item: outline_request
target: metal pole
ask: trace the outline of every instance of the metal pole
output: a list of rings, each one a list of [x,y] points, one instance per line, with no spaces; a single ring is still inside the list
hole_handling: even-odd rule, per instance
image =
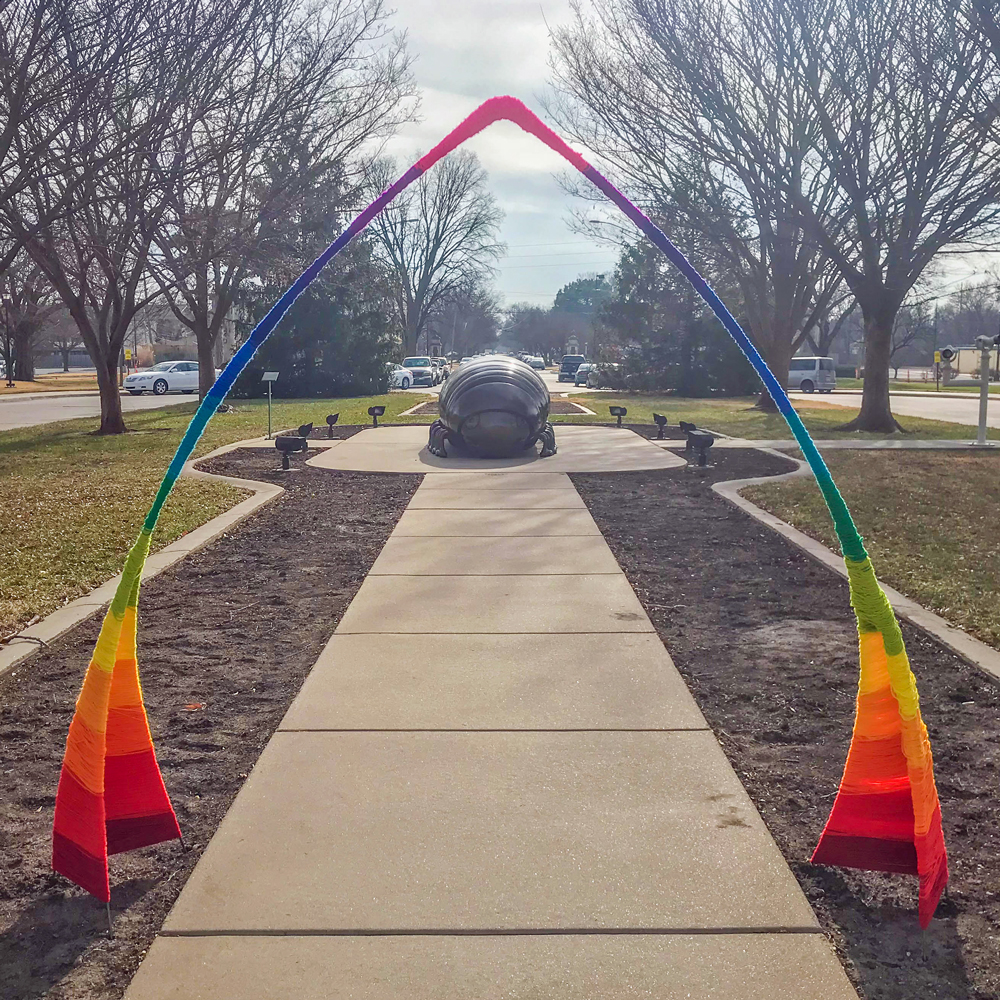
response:
[[[267,439],[270,440],[272,432],[271,409],[271,381],[268,381],[268,426]]]
[[[986,436],[987,411],[989,392],[990,353],[988,348],[981,351],[981,359],[980,372],[981,378],[978,432],[976,443],[977,447],[987,445]]]

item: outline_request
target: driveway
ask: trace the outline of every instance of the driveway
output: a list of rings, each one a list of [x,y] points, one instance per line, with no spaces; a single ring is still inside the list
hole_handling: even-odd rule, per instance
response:
[[[979,399],[971,396],[959,396],[949,393],[938,393],[926,392],[919,396],[891,394],[891,409],[897,417],[919,417],[974,426],[978,426]],[[852,393],[837,392],[819,397],[823,402],[855,409],[860,408],[862,396],[860,392]],[[1000,399],[991,396],[987,419],[989,427],[1000,427]],[[800,393],[794,393],[793,398],[801,397]]]
[[[33,395],[29,398],[14,396],[0,398],[0,432],[19,428],[84,417],[100,417],[100,400],[97,392],[86,394],[53,393]],[[125,413],[177,405],[197,401],[197,396],[179,394],[167,396],[136,396],[122,395],[122,408]]]

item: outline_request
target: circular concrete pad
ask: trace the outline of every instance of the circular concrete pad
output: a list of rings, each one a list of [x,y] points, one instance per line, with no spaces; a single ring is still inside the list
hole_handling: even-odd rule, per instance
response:
[[[545,459],[538,458],[538,446],[519,457],[496,460],[454,455],[442,460],[427,451],[428,425],[388,426],[368,429],[308,460],[308,465],[344,471],[387,472],[399,473],[474,472],[509,469],[528,473],[617,472],[676,468],[686,464],[683,458],[658,447],[639,435],[626,429],[556,424],[557,454]]]

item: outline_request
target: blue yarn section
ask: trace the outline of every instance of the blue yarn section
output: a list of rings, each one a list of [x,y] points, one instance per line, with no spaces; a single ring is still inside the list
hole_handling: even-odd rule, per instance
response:
[[[143,526],[145,531],[150,532],[155,528],[161,508],[208,424],[236,380],[295,301],[318,276],[322,269],[355,238],[392,199],[423,172],[414,165],[353,220],[346,230],[324,250],[275,303],[230,360],[195,412],[169,464]]]

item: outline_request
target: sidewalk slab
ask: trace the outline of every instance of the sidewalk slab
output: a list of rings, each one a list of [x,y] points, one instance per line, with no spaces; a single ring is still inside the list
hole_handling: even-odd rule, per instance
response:
[[[514,489],[573,489],[572,481],[566,473],[476,472],[433,472],[426,475],[419,489],[447,488],[468,490],[491,489],[509,490]]]
[[[163,928],[168,933],[248,931],[303,932],[670,929],[816,929],[815,916],[711,731],[694,732],[424,733],[276,733],[196,867]]]
[[[826,940],[820,935],[562,935],[478,937],[382,937],[160,938],[153,946],[126,995],[126,1000],[405,1000],[631,1000],[642,997],[660,1000],[858,1000]]]
[[[335,635],[331,638],[279,728],[283,730],[534,729],[707,729],[707,724],[656,634],[541,635]]]
[[[502,510],[561,509],[586,509],[581,496],[575,489],[465,490],[439,488],[437,489],[417,490],[408,506],[408,510],[433,509]]]
[[[603,472],[674,468],[685,464],[682,458],[657,448],[641,436],[624,428],[561,424],[555,426],[558,453],[542,460],[537,445],[520,456],[507,459],[481,459],[450,452],[448,459],[431,455],[427,449],[428,425],[388,426],[366,429],[343,442],[342,446],[309,459],[307,464],[345,471],[396,472],[408,473],[515,470],[530,473]]]
[[[371,576],[395,575],[418,576],[607,574],[620,574],[620,567],[602,536],[566,537],[472,537],[463,539],[460,544],[444,545],[436,538],[397,536],[393,534],[386,542],[370,571]]]
[[[368,575],[342,619],[336,633],[555,633],[654,632],[653,627],[624,575],[550,576],[384,577]]]
[[[585,509],[491,510],[488,519],[479,511],[458,509],[410,509],[405,510],[391,537],[494,537],[507,536],[540,537],[600,535],[600,531],[589,511]]]

